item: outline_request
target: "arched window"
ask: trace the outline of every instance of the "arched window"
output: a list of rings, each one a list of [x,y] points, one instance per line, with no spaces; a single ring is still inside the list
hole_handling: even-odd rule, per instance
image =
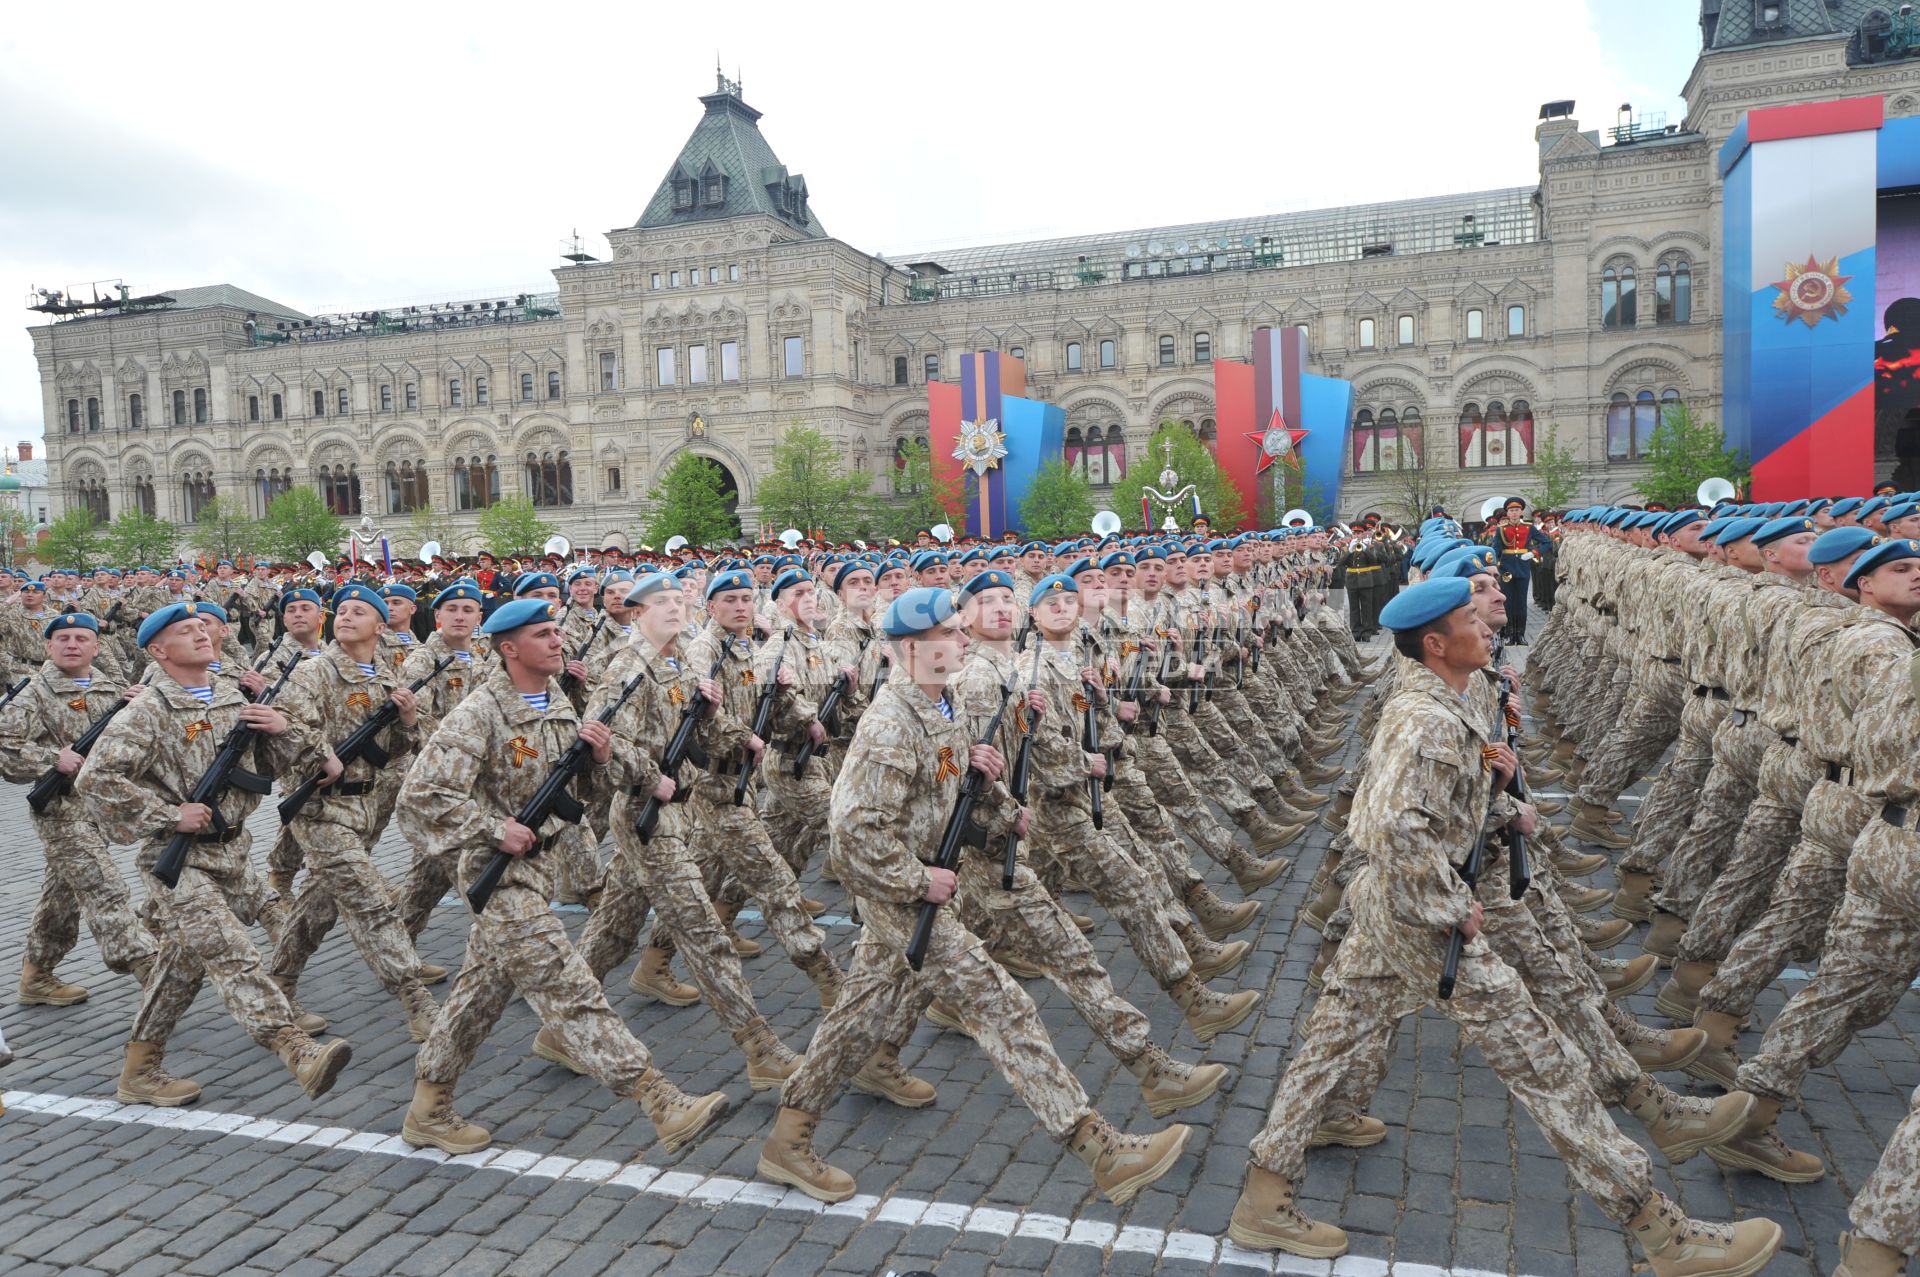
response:
[[[182,511],[187,522],[196,522],[200,520],[207,506],[215,497],[215,485],[212,472],[193,470],[183,474],[181,480]]]
[[[1175,338],[1170,335],[1161,335],[1158,340],[1158,361],[1161,366],[1171,366],[1175,363],[1176,353],[1176,347]]]
[[[1110,369],[1116,367],[1117,357],[1117,343],[1110,338],[1099,342],[1099,366],[1103,369]]]
[[[207,424],[209,413],[208,396],[205,388],[196,388],[193,392],[193,408],[195,424]]]
[[[312,415],[316,417],[324,417],[326,412],[326,399],[324,390],[316,389],[312,391]]]
[[[1123,428],[1118,423],[1109,427],[1106,432],[1107,478],[1109,484],[1119,483],[1126,475],[1126,446]]]
[[[292,489],[292,474],[290,468],[284,470],[276,467],[256,467],[252,497],[252,512],[255,517],[263,517],[272,501]]]
[[[133,504],[140,512],[149,517],[157,517],[156,510],[157,505],[152,477],[144,473],[136,475],[133,479],[131,488]]]
[[[1024,360],[1025,356],[1024,346],[1020,345],[1015,345],[1010,348],[1010,354],[1012,358]]]
[[[903,356],[894,356],[893,361],[893,384],[897,386],[904,386],[909,384],[909,371],[907,358]]]
[[[1206,445],[1210,452],[1214,449],[1217,437],[1216,421],[1212,418],[1201,418],[1196,433],[1201,442]],[[1193,428],[1189,422],[1189,428]]]
[[[457,378],[449,379],[448,386],[449,400],[450,406],[457,407],[463,406],[464,402],[462,382]]]
[[[1418,408],[1408,408],[1404,419],[1391,407],[1380,409],[1377,418],[1371,409],[1362,409],[1356,416],[1352,434],[1353,468],[1356,473],[1383,472],[1418,468],[1422,465]]]
[[[1211,338],[1209,332],[1199,332],[1194,335],[1194,363],[1205,363],[1211,361]]]
[[[498,470],[495,455],[476,455],[453,458],[452,469],[455,507],[460,510],[475,510],[488,508],[499,499],[500,492]]]
[[[78,398],[69,398],[66,402],[66,421],[68,433],[78,433],[82,430],[81,421],[81,406]]]
[[[410,513],[429,504],[426,468],[423,463],[408,460],[398,463],[390,461],[386,464],[384,476],[386,490],[387,512],[392,513]]]
[[[106,524],[110,519],[110,507],[104,479],[97,467],[89,464],[70,485],[71,501],[74,506],[86,510],[97,524]]]
[[[1691,319],[1691,302],[1692,288],[1690,259],[1684,253],[1670,253],[1660,258],[1656,273],[1656,323],[1688,323]]]
[[[128,412],[128,429],[140,429],[144,427],[144,417],[143,396],[138,393],[133,393],[128,396],[127,404]]]
[[[356,466],[349,464],[336,464],[331,467],[321,466],[317,473],[319,486],[330,513],[339,516],[359,515],[362,511],[361,489]]]
[[[534,378],[532,372],[523,372],[520,376],[520,398],[523,402],[534,400]]]
[[[1105,434],[1101,427],[1093,426],[1088,429],[1086,435],[1086,473],[1089,484],[1096,486],[1104,486],[1108,483],[1106,468]]]
[[[1483,340],[1485,335],[1483,311],[1477,308],[1466,310],[1465,319],[1465,336],[1467,340]]]
[[[1636,323],[1637,309],[1635,290],[1635,271],[1631,262],[1624,259],[1617,259],[1605,265],[1601,278],[1602,326],[1610,328],[1630,328]]]
[[[1484,420],[1479,405],[1473,401],[1462,406],[1458,420],[1459,450],[1459,465],[1463,468],[1471,466],[1477,467],[1485,465],[1483,444]]]
[[[474,382],[475,405],[486,405],[490,403],[489,386],[489,379],[484,376],[475,376]]]
[[[102,423],[101,419],[100,402],[97,397],[88,397],[86,401],[87,432],[98,432],[101,428]]]
[[[1071,471],[1084,475],[1086,471],[1085,440],[1082,430],[1077,426],[1067,428],[1064,449],[1066,466]]]
[[[1630,397],[1623,390],[1610,395],[1606,418],[1607,453],[1609,461],[1624,461],[1633,459],[1637,455],[1633,443],[1632,423]]]
[[[1533,418],[1530,406],[1525,400],[1515,400],[1510,406],[1496,399],[1487,404],[1483,421],[1471,424],[1463,412],[1461,467],[1504,467],[1530,464],[1533,446]]]
[[[1083,368],[1081,343],[1075,342],[1068,342],[1065,348],[1065,368],[1069,371],[1078,371]]]
[[[1364,318],[1359,321],[1358,330],[1358,340],[1360,349],[1373,349],[1376,345],[1376,321],[1371,318]]]
[[[183,425],[187,423],[187,404],[186,393],[182,390],[174,390],[171,397],[172,401],[173,416],[171,424],[176,425]]]
[[[525,459],[526,490],[536,507],[571,506],[573,498],[573,483],[569,453],[563,449],[558,451],[528,452]]]
[[[550,371],[547,376],[547,399],[556,400],[562,397],[561,379],[559,371]]]
[[[1415,322],[1413,316],[1404,314],[1397,317],[1397,344],[1405,346],[1413,344],[1415,339]]]
[[[273,420],[282,420],[284,416],[284,402],[282,394],[276,393],[271,396],[271,415]]]
[[[1524,337],[1526,332],[1525,321],[1525,308],[1521,305],[1512,305],[1507,308],[1507,336],[1512,337]]]

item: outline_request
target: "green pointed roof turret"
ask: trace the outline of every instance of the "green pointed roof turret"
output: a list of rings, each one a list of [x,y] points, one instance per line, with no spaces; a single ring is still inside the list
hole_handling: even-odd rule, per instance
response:
[[[717,73],[717,90],[699,99],[706,111],[635,225],[640,229],[662,228],[759,214],[777,218],[802,238],[825,237],[827,233],[811,210],[805,179],[787,171],[757,127],[762,114],[745,103],[740,84]]]

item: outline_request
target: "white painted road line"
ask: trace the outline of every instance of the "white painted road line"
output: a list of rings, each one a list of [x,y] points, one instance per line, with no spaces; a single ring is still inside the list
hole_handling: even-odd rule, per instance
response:
[[[1041,1236],[1061,1244],[1218,1264],[1289,1277],[1500,1277],[1484,1271],[1347,1256],[1335,1261],[1307,1260],[1246,1250],[1225,1239],[1184,1231],[1169,1231],[991,1207],[861,1194],[835,1205],[824,1205],[792,1189],[724,1176],[665,1170],[650,1166],[495,1148],[460,1156],[409,1147],[397,1136],[190,1108],[165,1109],[101,1099],[9,1090],[2,1095],[7,1112],[0,1123],[25,1114],[185,1131],[203,1131],[262,1142],[341,1150],[360,1156],[414,1158],[474,1171],[487,1168],[527,1179],[573,1180],[711,1207],[739,1205],[792,1214],[851,1216],[867,1222],[913,1227],[930,1225],[995,1236]]]

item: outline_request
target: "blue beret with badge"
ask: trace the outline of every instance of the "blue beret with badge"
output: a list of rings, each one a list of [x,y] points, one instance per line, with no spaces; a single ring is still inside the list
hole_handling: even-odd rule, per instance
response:
[[[1895,539],[1885,541],[1869,550],[1857,560],[1843,581],[1843,588],[1856,589],[1860,578],[1888,564],[1902,559],[1920,558],[1920,540],[1910,539]]]
[[[414,602],[418,602],[418,593],[410,586],[398,582],[385,585],[379,590],[380,596],[384,599],[402,598]]]
[[[709,602],[722,592],[737,590],[751,590],[755,587],[751,576],[745,571],[736,569],[717,574],[710,578],[705,593],[705,597]]]
[[[1420,582],[1402,590],[1381,609],[1378,622],[1385,628],[1397,633],[1421,628],[1468,604],[1472,597],[1471,581],[1458,577],[1443,577]]]
[[[1801,514],[1773,518],[1753,533],[1752,540],[1756,547],[1763,546],[1792,535],[1817,531],[1814,520]]]
[[[68,629],[81,629],[98,635],[99,626],[96,618],[86,612],[66,612],[54,616],[43,629],[43,638],[51,638],[55,632]]]
[[[553,619],[555,605],[547,599],[514,599],[498,607],[480,628],[482,633],[491,636],[500,636],[509,634],[528,625]]]
[[[838,592],[854,573],[866,573],[871,579],[875,574],[875,568],[868,562],[857,559],[851,559],[837,566],[832,576],[831,587]]]
[[[332,600],[333,610],[337,614],[343,604],[350,601],[359,601],[373,608],[379,615],[383,623],[391,618],[386,602],[377,593],[367,586],[354,582],[336,589]]]
[[[963,600],[993,588],[1004,588],[1012,592],[1015,585],[1010,574],[1006,570],[996,568],[984,571],[965,582],[959,588],[959,594]]]
[[[301,601],[309,602],[318,607],[324,608],[325,604],[315,590],[303,587],[297,589],[289,590],[282,594],[278,601],[278,609],[282,614],[291,603]]]
[[[1881,539],[1870,529],[1858,526],[1844,526],[1829,529],[1821,534],[1810,547],[1808,558],[1816,566],[1834,564],[1873,545]]]
[[[190,619],[197,619],[202,613],[204,605],[195,600],[166,605],[150,614],[140,626],[136,634],[136,646],[145,647],[169,626]]]
[[[954,615],[955,605],[951,591],[935,587],[915,587],[904,592],[889,605],[881,625],[882,632],[891,638],[911,637],[940,625]]]
[[[1131,552],[1124,550],[1116,550],[1103,555],[1099,561],[1099,566],[1104,570],[1119,566],[1133,566],[1135,561]]]
[[[1847,497],[1834,501],[1829,509],[1829,513],[1836,517],[1842,517],[1854,513],[1862,504],[1862,499],[1858,497]]]
[[[197,614],[210,617],[223,623],[227,622],[229,618],[225,608],[220,604],[208,601],[200,601],[197,606]]]
[[[469,578],[461,578],[440,591],[432,601],[432,607],[436,609],[447,603],[459,600],[467,600],[483,605],[483,598],[478,583]]]
[[[798,568],[792,568],[781,573],[771,586],[771,598],[777,601],[783,592],[797,585],[814,580],[810,572]]]
[[[523,574],[513,584],[513,594],[516,599],[523,598],[534,589],[547,588],[560,589],[560,582],[553,573],[543,571]]]
[[[1757,517],[1745,516],[1731,519],[1720,531],[1715,538],[1715,543],[1725,547],[1747,538],[1765,526],[1767,521]]]
[[[679,582],[674,574],[655,570],[635,580],[623,599],[624,607],[638,607],[650,596],[665,591],[678,592]]]
[[[1041,579],[1030,593],[1029,607],[1037,606],[1047,595],[1069,592],[1078,594],[1078,587],[1071,577],[1064,574],[1056,573]]]

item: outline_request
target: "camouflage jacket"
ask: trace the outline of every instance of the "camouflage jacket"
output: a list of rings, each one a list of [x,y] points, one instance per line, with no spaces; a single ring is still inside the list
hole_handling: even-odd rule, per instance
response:
[[[83,689],[48,659],[32,676],[29,685],[0,712],[0,777],[17,784],[30,785],[55,765],[60,751],[73,743],[90,725],[120,702],[126,684],[94,669],[89,686]],[[87,818],[83,805],[70,793],[57,798],[37,819]]]
[[[485,663],[479,653],[470,653],[471,660],[456,659],[454,663],[415,694],[420,712],[415,736],[422,741],[430,737],[439,724],[479,681],[486,677]],[[398,674],[399,685],[409,686],[428,675],[438,662],[454,652],[436,632],[424,642],[412,646]]]
[[[319,656],[303,659],[275,703],[293,725],[293,730],[274,740],[269,750],[279,770],[302,782],[331,754],[334,747],[369,718],[401,684],[393,665],[381,661],[377,646],[373,675],[366,674],[337,642],[329,642]],[[377,803],[370,791],[356,792],[378,779],[379,768],[364,756],[350,764],[336,783],[318,788],[301,812],[301,819],[325,819],[367,832],[377,814]],[[406,769],[419,732],[396,719],[376,740],[392,758],[385,767]]]

